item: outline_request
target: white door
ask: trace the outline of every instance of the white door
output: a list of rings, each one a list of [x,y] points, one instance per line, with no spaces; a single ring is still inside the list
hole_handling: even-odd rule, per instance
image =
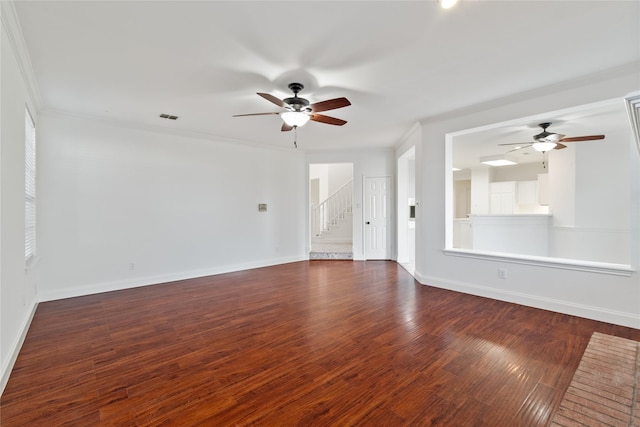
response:
[[[364,241],[365,259],[391,259],[390,243],[391,221],[390,215],[391,209],[390,201],[391,177],[365,177],[365,187],[364,196],[365,200],[364,219],[365,226],[364,237]]]

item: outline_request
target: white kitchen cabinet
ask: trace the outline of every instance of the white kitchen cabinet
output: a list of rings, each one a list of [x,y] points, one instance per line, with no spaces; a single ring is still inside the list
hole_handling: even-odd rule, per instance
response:
[[[514,214],[515,194],[515,181],[506,181],[502,182],[490,182],[490,214],[494,215],[507,214]]]
[[[537,188],[538,186],[537,181],[517,181],[517,203],[520,205],[538,205]]]

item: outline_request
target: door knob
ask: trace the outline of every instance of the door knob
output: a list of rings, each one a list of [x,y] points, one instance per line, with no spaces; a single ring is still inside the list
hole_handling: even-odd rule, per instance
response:
[[[371,223],[368,221],[366,221],[366,224],[368,225]]]

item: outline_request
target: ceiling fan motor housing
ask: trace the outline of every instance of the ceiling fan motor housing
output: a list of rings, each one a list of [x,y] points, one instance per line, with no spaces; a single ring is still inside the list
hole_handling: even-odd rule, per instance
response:
[[[297,83],[293,82],[295,83],[290,83],[288,86],[289,89],[296,95],[304,89],[304,85],[300,83]]]
[[[302,98],[295,96],[294,97],[286,98],[283,101],[287,106],[293,109],[293,111],[300,111],[304,108],[308,106],[309,106],[309,101],[303,98]]]
[[[547,140],[546,138],[550,136],[550,135],[554,135],[554,133],[549,132],[548,133],[546,129],[552,124],[549,122],[545,123],[542,123],[538,125],[544,130],[541,133],[534,136],[534,140],[540,142],[546,142]]]
[[[298,93],[304,89],[304,85],[300,83],[290,83],[288,86],[290,90],[294,93],[294,97],[284,98],[283,102],[294,111],[301,111],[305,108],[309,106],[310,102],[306,99],[298,97]]]

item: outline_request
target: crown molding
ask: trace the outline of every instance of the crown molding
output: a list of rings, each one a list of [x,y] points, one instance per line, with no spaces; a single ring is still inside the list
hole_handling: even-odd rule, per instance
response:
[[[589,88],[595,84],[627,76],[636,77],[640,71],[640,59],[632,62],[609,68],[593,73],[558,82],[517,93],[441,113],[427,117],[422,118],[419,122],[423,126],[438,122],[457,118],[465,115],[469,115],[531,99],[540,98],[546,96],[553,95],[559,92],[585,88]],[[565,107],[554,108],[558,110],[564,109]],[[581,104],[587,104],[592,102],[586,101]],[[626,91],[621,94],[622,97]]]
[[[30,102],[37,112],[40,110],[43,104],[35,74],[33,70],[31,61],[21,27],[13,1],[0,1],[0,21],[7,34],[10,43],[16,56],[19,68],[25,82]]]
[[[44,116],[64,118],[93,122],[108,126],[124,129],[154,133],[198,140],[211,141],[229,144],[236,146],[244,146],[266,150],[290,152],[303,151],[292,147],[284,147],[239,139],[205,132],[182,129],[171,128],[165,126],[144,124],[137,122],[123,120],[68,111],[59,109],[45,108],[40,111],[40,115]]]

